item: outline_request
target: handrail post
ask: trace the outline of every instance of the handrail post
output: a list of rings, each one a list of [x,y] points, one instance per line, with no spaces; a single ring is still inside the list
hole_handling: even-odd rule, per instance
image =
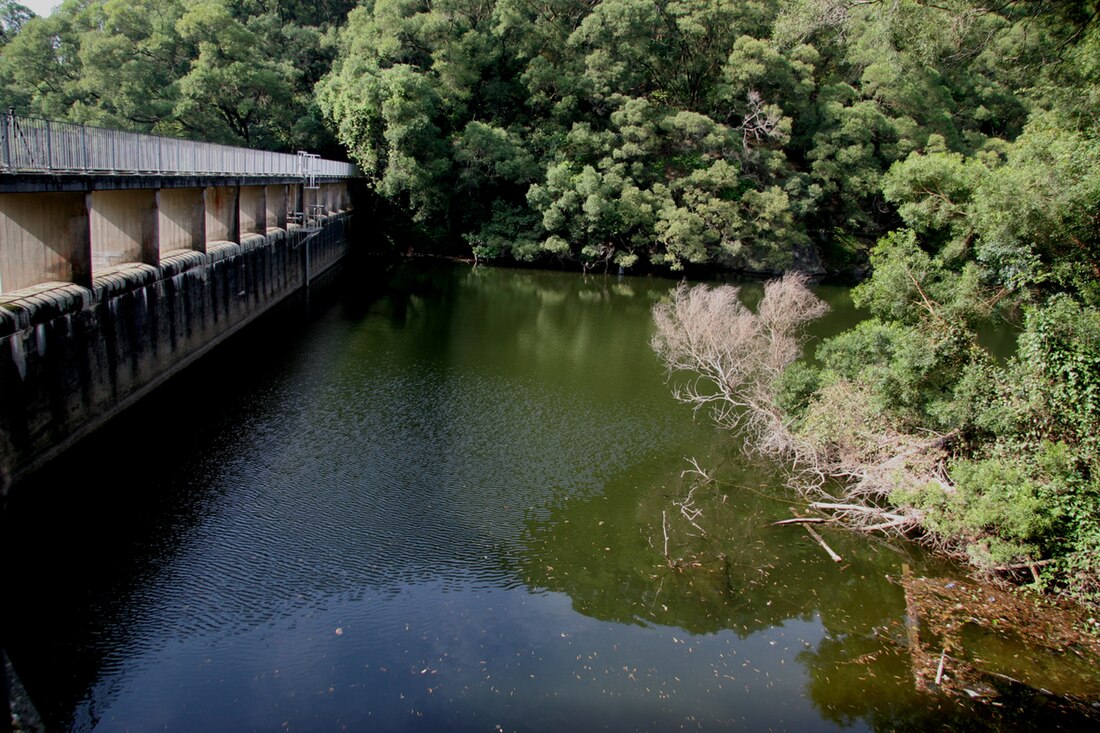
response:
[[[0,125],[0,151],[0,163],[5,171],[11,168],[9,141],[9,131],[13,112],[9,110],[2,115],[3,122]]]
[[[82,159],[82,168],[85,172],[89,170],[89,155],[87,141],[87,126],[81,123],[81,137]]]
[[[46,145],[46,170],[51,171],[53,170],[52,148],[52,129],[50,120],[46,118],[45,123]]]

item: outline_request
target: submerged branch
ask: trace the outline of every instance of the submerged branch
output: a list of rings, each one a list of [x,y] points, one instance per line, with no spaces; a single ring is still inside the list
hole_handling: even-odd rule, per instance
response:
[[[804,528],[807,532],[826,552],[833,561],[837,563],[842,562],[842,558],[834,551],[812,527],[806,526]]]

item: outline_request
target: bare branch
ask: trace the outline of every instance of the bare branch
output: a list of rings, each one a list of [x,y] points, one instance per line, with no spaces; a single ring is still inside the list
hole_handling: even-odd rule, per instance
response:
[[[825,523],[831,520],[821,517],[796,517],[770,523],[770,526],[781,526],[794,524]]]
[[[808,290],[805,275],[790,274],[766,284],[763,298],[755,314],[742,304],[737,287],[678,286],[671,300],[653,308],[657,331],[651,344],[665,365],[675,398],[699,410],[706,409],[718,425],[743,437],[744,450],[786,461],[791,467],[790,483],[802,493],[817,498],[810,507],[830,514],[830,519],[862,531],[903,534],[922,529],[923,513],[914,507],[889,507],[896,490],[937,487],[948,495],[955,491],[946,473],[947,450],[956,433],[912,432],[890,424],[876,409],[867,386],[842,379],[833,380],[817,391],[796,429],[777,403],[779,376],[802,354],[803,326],[825,313],[828,307]],[[682,515],[701,532],[691,492],[678,504]],[[917,287],[930,313],[936,314],[939,306]],[[685,473],[710,478],[695,462]],[[943,539],[925,535],[929,544],[944,543]],[[811,521],[787,520],[791,523],[807,524]]]
[[[737,287],[678,286],[671,301],[653,308],[657,331],[651,344],[664,363],[670,379],[681,376],[682,380],[673,386],[674,397],[698,410],[708,408],[717,425],[745,436],[747,448],[770,456],[793,452],[794,439],[776,403],[776,380],[801,354],[801,327],[826,312],[829,307],[808,289],[806,275],[794,272],[766,284],[764,296],[756,314],[742,304]]]

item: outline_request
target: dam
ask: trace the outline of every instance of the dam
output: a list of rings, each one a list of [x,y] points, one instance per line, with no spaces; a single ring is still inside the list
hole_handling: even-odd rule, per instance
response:
[[[332,266],[347,255],[352,204],[350,191],[358,175],[352,163],[323,160],[306,152],[293,155],[230,147],[16,116],[0,114],[0,436],[11,474],[16,478],[42,465]]]

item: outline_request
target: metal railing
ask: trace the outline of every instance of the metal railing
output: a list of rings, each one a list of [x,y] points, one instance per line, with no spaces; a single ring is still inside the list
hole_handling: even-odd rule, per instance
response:
[[[311,179],[322,177],[350,178],[358,175],[352,163],[321,159],[314,155],[286,154],[136,133],[3,113],[0,117],[0,173],[25,173],[194,174],[248,176],[299,176]]]

